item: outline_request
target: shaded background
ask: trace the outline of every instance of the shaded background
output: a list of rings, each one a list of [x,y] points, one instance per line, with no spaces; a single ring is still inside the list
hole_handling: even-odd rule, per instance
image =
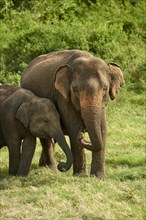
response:
[[[0,35],[0,52],[1,56],[0,67],[0,83],[11,82],[18,84],[22,72],[28,63],[34,58],[39,55],[53,51],[69,49],[78,49],[90,51],[92,53],[96,56],[103,58],[107,62],[117,62],[121,66],[126,78],[126,88],[131,90],[132,89],[139,93],[144,90],[146,75],[146,18],[145,20],[146,2],[143,0],[108,0],[104,1],[100,0],[63,0],[59,1],[55,0],[46,0],[42,1],[36,0],[1,0],[0,5],[1,32]]]

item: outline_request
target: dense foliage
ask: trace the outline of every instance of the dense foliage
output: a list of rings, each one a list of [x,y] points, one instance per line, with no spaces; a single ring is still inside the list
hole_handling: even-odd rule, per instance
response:
[[[108,62],[113,61],[120,64],[125,74],[129,87],[136,89],[139,91],[144,89],[144,84],[146,69],[146,21],[145,17],[146,5],[144,0],[109,0],[105,1],[99,0],[64,0],[60,1],[54,0],[46,0],[42,1],[34,0],[2,0],[0,4],[1,33],[0,46],[1,59],[0,68],[0,83],[3,83],[7,81],[18,83],[22,72],[27,64],[35,57],[41,54],[52,51],[68,49],[76,49],[87,50],[91,52],[95,55],[104,59]]]

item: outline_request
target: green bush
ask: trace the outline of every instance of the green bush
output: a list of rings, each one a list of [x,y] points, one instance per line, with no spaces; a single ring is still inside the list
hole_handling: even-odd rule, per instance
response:
[[[143,0],[139,1],[127,0],[128,1],[109,0],[105,3],[100,0],[91,1],[87,0],[64,0],[60,1],[52,0],[46,0],[42,2],[35,0],[27,1],[7,0],[2,3],[0,14],[2,30],[0,44],[1,62],[0,66],[1,70],[1,75],[5,76],[19,74],[23,71],[26,65],[35,57],[41,54],[52,51],[68,49],[75,49],[88,50],[96,56],[98,56],[104,59],[108,62],[113,61],[120,64],[125,73],[126,80],[129,86],[132,84],[131,89],[138,88],[143,90],[145,79],[144,75],[145,71],[146,44],[146,26],[144,10],[145,4]],[[7,77],[9,80],[11,77]]]

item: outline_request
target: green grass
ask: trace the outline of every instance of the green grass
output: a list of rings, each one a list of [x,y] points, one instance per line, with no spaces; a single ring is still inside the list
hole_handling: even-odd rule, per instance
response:
[[[72,169],[65,173],[53,172],[50,169],[37,167],[41,148],[39,142],[36,151],[29,176],[24,178],[20,177],[11,177],[7,176],[8,164],[8,153],[6,148],[1,149],[0,166],[0,219],[21,220],[62,220],[66,219],[71,220],[146,220],[145,209],[146,196],[145,193],[145,146],[146,126],[145,109],[144,105],[145,101],[145,93],[137,94],[133,92],[127,92],[123,89],[120,93],[115,101],[110,101],[107,107],[107,118],[108,132],[106,150],[106,176],[105,180],[101,180],[92,177],[81,175],[77,177],[72,177]],[[64,155],[58,146],[56,146],[56,157],[64,159]],[[86,151],[88,171],[90,169],[91,155],[90,151]]]

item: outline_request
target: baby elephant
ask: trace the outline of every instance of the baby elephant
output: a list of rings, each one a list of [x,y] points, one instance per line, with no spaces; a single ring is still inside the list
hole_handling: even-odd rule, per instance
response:
[[[40,98],[34,95],[31,91],[17,87],[14,88],[11,95],[7,97],[8,91],[13,86],[9,86],[1,85],[0,88],[0,148],[4,146],[8,146],[9,152],[9,175],[17,175],[24,176],[28,174],[35,149],[36,145],[36,136],[44,140],[53,138],[60,146],[64,152],[67,158],[66,163],[62,162],[58,163],[58,169],[61,171],[66,171],[71,167],[72,163],[72,154],[61,129],[60,121],[60,117],[53,103],[49,100],[45,98]]]

